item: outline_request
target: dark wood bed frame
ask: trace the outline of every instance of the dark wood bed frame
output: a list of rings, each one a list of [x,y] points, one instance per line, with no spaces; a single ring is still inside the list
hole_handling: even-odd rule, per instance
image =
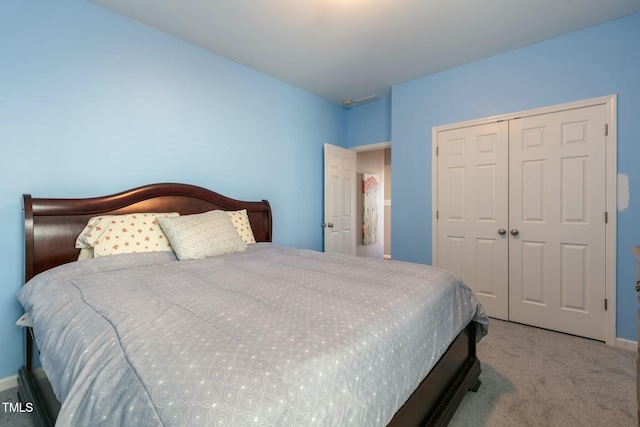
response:
[[[59,265],[77,260],[79,249],[74,248],[75,240],[90,217],[103,214],[122,214],[138,212],[178,212],[183,215],[203,212],[215,209],[228,210],[246,209],[257,242],[272,242],[272,218],[270,205],[267,201],[249,202],[232,199],[203,188],[185,184],[168,183],[149,185],[103,197],[72,199],[35,198],[24,194],[25,282],[39,273]],[[477,391],[479,385],[480,363],[476,356],[476,322],[470,322],[451,345],[448,350],[408,400],[397,412],[389,425],[395,427],[418,426],[443,426],[447,424],[468,390]],[[34,406],[34,417],[39,426],[53,426],[60,407],[45,376],[39,371],[34,369],[34,359],[37,355],[30,328],[26,328],[26,361],[18,376],[20,397],[24,403],[31,402]]]

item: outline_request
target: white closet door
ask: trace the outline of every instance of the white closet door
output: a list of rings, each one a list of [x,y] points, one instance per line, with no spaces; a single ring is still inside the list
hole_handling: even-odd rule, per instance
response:
[[[489,316],[501,319],[508,319],[508,234],[499,234],[508,228],[508,122],[495,122],[486,124],[446,131],[438,133],[438,188],[437,201],[438,211],[437,228],[438,242],[437,251],[438,267],[454,272],[470,286],[484,307]]]
[[[606,111],[603,105],[510,120],[509,220],[510,224],[509,249],[510,270],[509,277],[509,320],[600,340],[605,339],[605,163],[605,130]]]

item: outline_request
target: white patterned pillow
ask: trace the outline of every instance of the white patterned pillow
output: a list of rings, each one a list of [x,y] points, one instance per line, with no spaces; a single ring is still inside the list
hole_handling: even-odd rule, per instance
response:
[[[223,211],[214,210],[200,214],[185,215],[173,218],[157,218],[179,260],[201,259],[221,255],[226,253],[242,251],[246,249],[246,245],[236,230],[230,217]]]
[[[172,249],[169,241],[157,221],[156,217],[176,217],[180,214],[174,212],[169,213],[141,213],[118,215],[104,215],[90,218],[85,227],[76,240],[75,247],[82,249],[80,259],[125,253],[167,251]]]
[[[246,244],[255,244],[256,242],[249,220],[248,215],[246,209],[236,211],[226,211],[233,223],[236,230],[242,239]]]

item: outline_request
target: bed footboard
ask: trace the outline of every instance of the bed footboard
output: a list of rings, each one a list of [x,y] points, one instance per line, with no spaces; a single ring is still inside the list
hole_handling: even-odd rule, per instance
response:
[[[18,377],[18,383],[19,389],[18,394],[21,401],[25,404],[30,403],[33,410],[31,414],[35,425],[39,427],[53,427],[61,405],[56,399],[50,384],[43,370],[29,371],[24,367],[19,370]]]
[[[480,362],[476,356],[476,322],[471,322],[459,335],[433,369],[408,400],[398,411],[387,427],[420,426],[446,426],[452,417],[465,395],[469,391],[478,391],[480,384],[479,376],[481,371]]]

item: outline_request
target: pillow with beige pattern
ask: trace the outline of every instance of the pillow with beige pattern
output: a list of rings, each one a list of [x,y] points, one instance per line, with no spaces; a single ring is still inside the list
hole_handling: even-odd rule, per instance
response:
[[[185,215],[174,218],[158,218],[159,223],[167,236],[176,255],[179,260],[189,260],[202,259],[245,250],[247,246],[236,230],[231,219],[225,211],[214,210],[199,214]]]
[[[246,209],[236,211],[226,211],[227,214],[231,219],[236,230],[246,245],[247,244],[255,244],[256,242],[249,220],[248,215]]]
[[[126,253],[166,251],[172,251],[171,244],[157,221],[157,217],[176,217],[180,215],[175,212],[168,213],[139,213],[120,215],[104,215],[90,218],[87,224],[76,240],[75,248],[81,248],[81,254],[79,258],[87,258]]]

